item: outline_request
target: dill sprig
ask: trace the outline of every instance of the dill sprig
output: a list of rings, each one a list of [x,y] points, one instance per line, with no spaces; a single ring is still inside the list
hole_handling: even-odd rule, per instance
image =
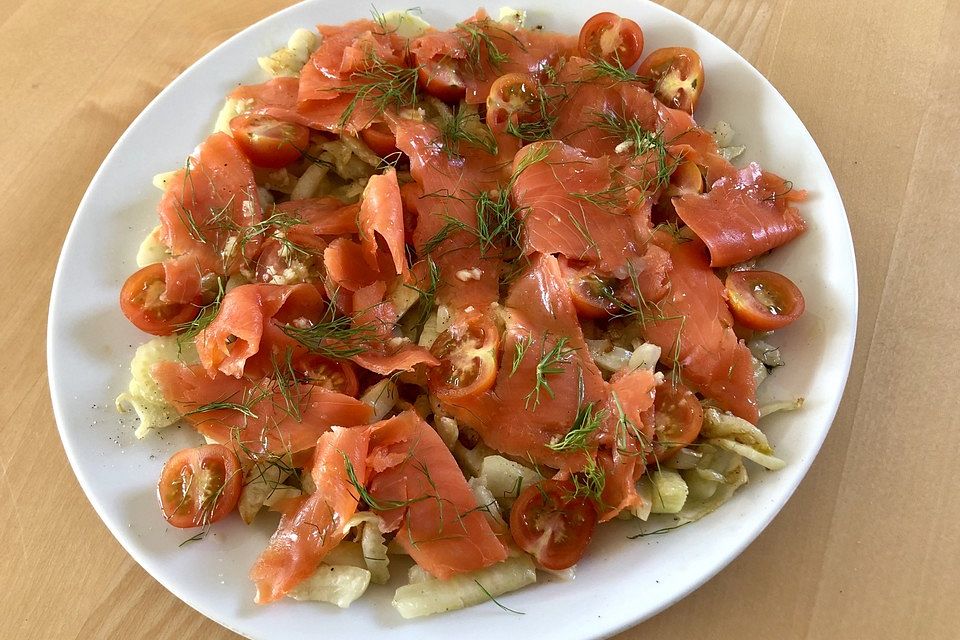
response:
[[[490,600],[502,610],[506,612],[518,615],[525,615],[525,612],[515,610],[505,606],[501,603],[476,579],[473,580],[481,590],[486,596]]]
[[[510,374],[511,378],[516,373],[527,351],[533,342],[533,338],[529,335],[525,335],[517,338],[514,347],[514,354]]]
[[[400,109],[415,106],[418,101],[418,81],[419,67],[405,67],[384,60],[375,53],[370,52],[367,68],[352,73],[349,78],[351,83],[337,88],[341,92],[354,94],[350,101],[341,114],[338,125],[341,130],[350,121],[358,105],[363,102],[371,104],[376,114],[382,114],[390,108]]]
[[[645,83],[647,79],[625,68],[617,55],[613,61],[608,61],[603,58],[597,58],[591,61],[587,68],[592,72],[591,80],[600,79],[608,79],[618,82],[632,82]]]
[[[178,546],[183,547],[186,543],[202,540],[206,537],[213,523],[211,520],[225,489],[235,474],[243,472],[239,469],[235,469],[231,474],[224,478],[223,483],[211,493],[203,492],[201,503],[198,515],[200,519],[199,523],[195,520],[196,526],[201,527],[200,531],[182,542]],[[181,501],[173,511],[177,513],[190,497],[190,489],[199,474],[192,474],[186,486],[181,489],[182,495]],[[207,488],[201,486],[202,490]]]
[[[582,404],[578,409],[574,422],[569,431],[559,441],[546,445],[549,449],[559,452],[564,452],[580,450],[586,450],[589,446],[589,439],[603,423],[607,415],[606,410],[597,409],[595,401],[587,404]]]
[[[404,286],[416,292],[418,296],[417,305],[417,315],[412,328],[414,335],[418,336],[426,324],[436,304],[436,297],[441,280],[441,272],[439,266],[429,254],[426,259],[428,271],[425,285],[417,282],[417,285],[409,284],[404,284]]]
[[[534,118],[529,120],[522,119],[516,123],[508,122],[506,129],[507,133],[525,142],[532,142],[550,139],[553,137],[553,129],[558,119],[551,104],[557,99],[565,99],[565,95],[551,97],[542,84],[537,81]]]
[[[484,151],[491,155],[497,155],[499,150],[496,140],[488,126],[482,122],[476,109],[471,108],[461,105],[453,110],[451,115],[441,114],[439,121],[440,138],[439,143],[442,150],[450,156],[458,157],[462,155],[460,146],[464,143]]]
[[[593,126],[615,138],[622,141],[617,148],[632,152],[634,159],[652,151],[654,155],[655,174],[644,183],[627,185],[651,193],[667,186],[674,171],[680,163],[681,158],[670,153],[667,145],[671,142],[665,139],[663,130],[653,131],[646,130],[636,118],[626,118],[614,112],[601,112],[593,122]]]
[[[573,485],[573,498],[583,497],[591,500],[598,504],[602,504],[602,496],[605,486],[606,480],[606,476],[602,468],[597,464],[596,459],[592,456],[588,456],[584,469],[571,475],[571,481]]]
[[[458,40],[460,44],[466,50],[466,68],[475,75],[481,78],[485,76],[484,62],[487,62],[492,70],[499,72],[503,64],[509,61],[509,55],[498,47],[494,39],[510,38],[525,52],[526,48],[518,37],[489,18],[484,18],[480,20],[458,23],[456,26],[459,32]]]
[[[431,496],[422,496],[407,500],[389,500],[379,501],[371,495],[363,484],[359,480],[354,466],[346,453],[340,451],[341,456],[343,457],[345,469],[348,481],[356,492],[356,498],[361,501],[373,510],[378,511],[386,511],[410,505],[424,500],[431,499]]]
[[[628,536],[628,539],[637,539],[654,535],[661,535],[684,526],[691,523],[693,521],[688,521],[669,527],[664,527],[653,531],[645,532],[640,532],[640,533]]]
[[[320,319],[316,322],[304,327],[288,324],[281,327],[282,331],[312,352],[334,359],[347,359],[365,352],[370,344],[378,338],[377,324],[370,322],[356,325],[354,316],[337,313],[336,296],[326,303],[326,308]]]
[[[541,345],[540,359],[536,365],[534,387],[525,397],[525,408],[530,410],[531,404],[534,411],[541,402],[541,393],[544,392],[553,399],[554,393],[549,383],[548,376],[561,374],[564,370],[564,366],[571,361],[576,349],[567,346],[569,339],[565,336],[559,336],[549,350],[545,349],[548,335],[545,335]]]

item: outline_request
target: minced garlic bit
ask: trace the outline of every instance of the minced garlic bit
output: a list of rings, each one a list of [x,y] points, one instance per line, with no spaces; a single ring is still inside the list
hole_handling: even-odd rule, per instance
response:
[[[471,280],[480,280],[483,272],[479,268],[475,268],[469,269],[465,269],[458,271],[455,275],[457,279],[463,282],[467,282]]]

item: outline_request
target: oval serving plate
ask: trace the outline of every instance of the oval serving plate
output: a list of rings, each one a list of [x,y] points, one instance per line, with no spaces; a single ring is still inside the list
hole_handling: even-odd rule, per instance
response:
[[[48,326],[48,366],[52,400],[65,450],[83,489],[108,528],[137,562],[180,599],[224,626],[254,639],[332,636],[409,638],[440,637],[482,629],[484,637],[550,637],[556,640],[603,637],[640,622],[672,604],[716,574],[754,540],[787,501],[810,466],[833,420],[849,370],[856,327],[857,285],[852,243],[840,195],[816,143],[781,95],[738,54],[697,25],[649,1],[608,0],[598,5],[570,0],[527,0],[528,24],[571,33],[601,8],[632,18],[644,27],[647,51],[664,46],[689,46],[702,54],[708,83],[696,119],[707,127],[721,119],[731,123],[747,150],[744,157],[788,178],[811,193],[801,210],[810,225],[807,233],[763,262],[787,274],[805,291],[808,314],[777,336],[787,363],[763,386],[763,396],[807,398],[803,411],[769,417],[763,427],[788,467],[772,474],[751,466],[751,480],[731,501],[705,519],[662,536],[632,540],[626,537],[642,530],[637,521],[602,527],[572,582],[541,576],[540,583],[499,600],[526,615],[507,614],[492,603],[430,618],[404,621],[390,605],[393,589],[404,580],[405,570],[396,570],[390,586],[374,587],[347,611],[323,604],[288,601],[258,608],[246,572],[272,532],[268,517],[249,528],[236,517],[217,525],[205,540],[180,546],[189,533],[167,527],[156,504],[155,483],[164,460],[175,450],[196,443],[196,436],[175,428],[138,442],[113,410],[113,397],[128,384],[127,366],[136,345],[145,340],[118,311],[117,291],[134,266],[137,245],[156,222],[155,207],[160,195],[151,185],[152,175],[177,167],[210,130],[223,98],[236,83],[263,81],[255,60],[282,45],[296,28],[339,23],[368,16],[366,4],[310,0],[273,15],[238,34],[199,60],[158,95],[121,137],[91,182],[66,238],[53,287]],[[443,29],[473,13],[478,5],[467,0],[417,0],[425,19]],[[376,7],[382,11],[407,7],[385,0]]]

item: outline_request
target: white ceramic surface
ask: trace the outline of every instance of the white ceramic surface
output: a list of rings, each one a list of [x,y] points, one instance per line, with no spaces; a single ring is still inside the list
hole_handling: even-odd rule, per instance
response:
[[[346,611],[325,604],[288,602],[257,608],[246,571],[267,540],[273,522],[269,516],[250,529],[235,518],[217,525],[207,540],[178,546],[190,533],[167,527],[155,500],[155,482],[164,460],[175,450],[195,443],[197,437],[178,429],[137,442],[129,423],[120,423],[112,399],[128,382],[127,366],[136,345],[146,339],[123,318],[117,304],[119,286],[133,269],[137,244],[156,221],[155,206],[160,194],[150,185],[153,174],[176,168],[209,131],[225,94],[238,83],[263,80],[254,59],[283,44],[295,28],[367,17],[368,4],[315,0],[293,6],[245,30],[204,57],[168,86],[130,126],[104,161],[82,201],[65,242],[52,292],[48,333],[48,363],[52,399],[65,450],[90,501],[119,542],[152,575],[186,603],[220,623],[250,638],[381,637],[549,637],[555,640],[602,637],[631,626],[674,603],[718,572],[748,545],[780,510],[808,469],[833,420],[848,373],[855,335],[857,286],[853,248],[843,206],[827,165],[808,131],[777,91],[739,55],[701,28],[663,8],[643,0],[608,0],[600,4],[571,0],[528,0],[529,22],[574,34],[585,19],[602,8],[636,19],[644,27],[647,51],[666,45],[691,46],[700,52],[706,69],[706,91],[697,115],[703,125],[726,119],[740,133],[736,141],[747,146],[746,157],[810,190],[810,198],[802,207],[810,231],[765,262],[789,275],[806,293],[807,313],[803,319],[778,335],[787,366],[777,371],[762,389],[767,396],[803,396],[808,400],[802,412],[773,416],[762,425],[788,466],[775,474],[750,466],[751,481],[722,509],[699,522],[661,536],[629,540],[642,527],[632,522],[603,526],[572,582],[548,579],[500,601],[525,615],[508,614],[491,603],[425,620],[403,621],[389,602],[405,571],[396,571],[392,585],[376,587]],[[417,0],[425,18],[440,27],[472,14],[477,5],[465,0]],[[377,0],[378,10],[403,9],[411,3]]]

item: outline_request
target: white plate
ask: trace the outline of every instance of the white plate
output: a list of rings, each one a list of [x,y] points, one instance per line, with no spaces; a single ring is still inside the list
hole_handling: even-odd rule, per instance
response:
[[[249,529],[236,518],[217,525],[207,540],[178,546],[189,534],[166,526],[155,501],[155,483],[163,462],[173,451],[196,442],[196,437],[178,430],[137,442],[111,409],[114,396],[127,385],[127,366],[135,346],[146,339],[122,317],[117,304],[119,286],[133,269],[137,244],[155,224],[158,193],[150,184],[153,174],[177,167],[210,130],[223,97],[239,82],[261,81],[255,59],[284,43],[294,29],[321,23],[336,24],[367,16],[368,4],[316,0],[293,6],[245,30],[204,57],[168,86],[130,126],[104,161],[82,201],[65,242],[52,291],[48,339],[48,369],[54,409],[67,455],[91,503],[120,543],[152,575],[186,603],[217,622],[251,638],[366,637],[416,638],[480,632],[486,637],[550,637],[555,640],[602,637],[628,627],[666,608],[713,576],[747,546],[780,510],[808,469],[833,420],[848,373],[855,333],[857,289],[853,248],[843,206],[827,165],[811,136],[778,92],[740,56],[700,27],[649,1],[607,0],[602,8],[633,18],[644,27],[647,49],[676,45],[694,47],[703,57],[708,84],[697,118],[705,126],[723,118],[735,127],[749,157],[811,192],[801,210],[809,223],[808,232],[766,262],[789,275],[806,292],[807,314],[778,337],[787,363],[765,386],[766,394],[806,397],[804,411],[772,417],[763,425],[788,467],[772,474],[751,466],[751,481],[722,509],[699,522],[658,537],[627,540],[640,527],[631,522],[603,526],[573,582],[546,579],[501,601],[526,615],[507,614],[492,603],[427,619],[403,621],[390,605],[394,585],[374,588],[346,612],[325,604],[286,602],[257,608],[246,572],[271,533],[268,521]],[[531,0],[524,3],[531,23],[572,34],[599,6],[577,0]],[[475,0],[417,0],[426,18],[437,26],[448,26],[476,11]],[[378,0],[379,10],[404,9],[412,3]]]

